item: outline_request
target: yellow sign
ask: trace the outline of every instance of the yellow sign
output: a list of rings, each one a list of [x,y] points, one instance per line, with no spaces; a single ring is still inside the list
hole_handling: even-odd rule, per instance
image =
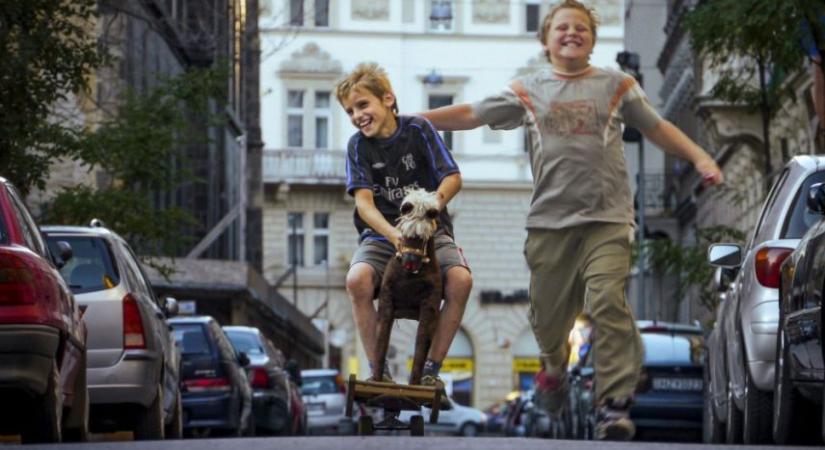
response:
[[[513,372],[517,373],[524,372],[538,372],[541,368],[539,358],[513,358]]]
[[[467,372],[472,373],[474,364],[472,359],[468,358],[446,358],[442,363],[441,372],[449,373],[452,372]],[[407,363],[407,370],[411,372],[413,360],[412,358],[408,358]]]

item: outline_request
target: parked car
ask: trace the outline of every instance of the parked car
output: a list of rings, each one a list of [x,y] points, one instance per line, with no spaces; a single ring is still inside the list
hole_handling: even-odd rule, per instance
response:
[[[250,363],[246,368],[253,392],[253,412],[257,434],[266,433],[289,435],[301,434],[306,420],[303,408],[293,408],[293,397],[297,396],[300,400],[301,394],[299,389],[285,369],[286,362],[282,353],[273,343],[262,334],[258,328],[241,326],[224,326],[223,328],[236,351],[245,353],[250,358]]]
[[[72,248],[65,242],[56,243],[56,253],[50,251],[18,192],[7,180],[0,178],[0,400],[0,434],[20,434],[23,443],[42,442],[59,442],[63,439],[85,441],[88,431],[88,400],[85,369],[87,332],[80,308],[66,283],[57,269],[72,258]]]
[[[430,432],[468,437],[473,437],[486,430],[487,418],[486,414],[480,410],[456,403],[453,399],[448,397],[446,404],[442,403],[439,411],[437,423],[433,424],[429,422],[430,419],[431,409],[425,406],[421,408],[421,411],[407,410],[402,410],[397,418],[402,422],[409,423],[411,417],[415,415],[422,415],[426,431]]]
[[[168,320],[174,331],[174,336],[181,353],[181,382],[184,428],[187,433],[194,436],[203,436],[215,434],[244,435],[254,435],[255,422],[252,413],[252,390],[244,368],[250,361],[244,352],[235,352],[229,339],[216,320],[209,316],[193,316],[189,317],[176,317]]]
[[[308,432],[314,434],[334,432],[338,433],[341,426],[346,422],[351,422],[346,417],[346,386],[342,377],[337,369],[310,369],[301,371],[302,384],[301,389],[304,404],[306,408]]]
[[[634,402],[630,409],[630,417],[640,432],[657,429],[702,431],[703,382],[702,377],[704,352],[701,326],[694,325],[641,320],[637,322],[645,352],[640,376],[634,395]],[[577,365],[573,371],[578,373],[574,383],[569,410],[579,412],[577,425],[571,432],[586,438],[592,438],[596,421],[595,399],[595,384],[592,380],[593,368],[597,363],[598,355],[594,347]]]
[[[774,390],[773,438],[777,444],[798,443],[814,443],[820,439],[825,440],[825,430],[821,421],[817,420],[824,396],[825,370],[823,363],[822,300],[825,283],[825,184],[817,183],[812,186],[807,196],[809,210],[819,215],[820,219],[803,236],[797,248],[782,264],[779,300],[779,326],[777,338]]]
[[[87,375],[92,429],[97,431],[132,430],[136,440],[174,438],[182,437],[182,423],[179,384],[179,369],[180,357],[166,319],[177,312],[175,300],[156,298],[140,262],[126,241],[95,219],[89,227],[43,226],[42,230],[52,251],[56,251],[60,242],[67,242],[73,247],[74,257],[59,269],[79,304],[86,308],[85,316],[88,326]]]
[[[726,367],[724,371],[710,370],[713,397],[726,399],[726,417],[715,417],[725,424],[726,442],[764,443],[772,441],[773,396],[777,330],[779,319],[778,305],[781,264],[797,246],[801,238],[819,216],[806,208],[807,193],[813,184],[825,181],[825,157],[800,155],[788,162],[779,175],[763,205],[756,225],[747,245],[727,244],[714,244],[709,248],[708,257],[712,265],[739,270],[725,296],[724,316],[718,317],[719,328],[715,342],[725,344],[709,347],[711,367]]]

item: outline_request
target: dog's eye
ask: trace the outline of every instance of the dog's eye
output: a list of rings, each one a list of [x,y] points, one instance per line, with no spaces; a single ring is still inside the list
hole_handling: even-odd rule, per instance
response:
[[[411,212],[413,208],[413,205],[410,203],[403,203],[400,210],[402,214],[407,214]]]
[[[436,209],[430,209],[426,212],[426,216],[430,219],[435,219],[438,217],[439,213],[440,212]]]

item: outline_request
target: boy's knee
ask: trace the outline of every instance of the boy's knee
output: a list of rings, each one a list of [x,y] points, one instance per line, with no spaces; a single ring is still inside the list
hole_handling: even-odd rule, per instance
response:
[[[448,269],[446,282],[447,288],[451,291],[455,291],[467,294],[472,290],[473,280],[471,273],[466,268],[458,266]]]
[[[374,296],[375,288],[375,278],[374,269],[370,266],[366,264],[355,264],[349,270],[346,277],[346,289],[349,296],[353,302],[362,301],[372,301]]]

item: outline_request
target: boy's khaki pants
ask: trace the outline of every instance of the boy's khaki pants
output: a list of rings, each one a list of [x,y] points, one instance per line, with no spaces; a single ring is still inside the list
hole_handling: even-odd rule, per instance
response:
[[[583,310],[586,299],[593,326],[593,351],[597,358],[595,362],[596,400],[600,405],[607,399],[621,399],[633,396],[642,362],[643,349],[639,333],[626,300],[625,289],[630,267],[633,228],[629,224],[591,223],[561,230],[529,229],[525,247],[525,256],[531,272],[530,287],[530,321],[541,352],[541,357],[549,373],[565,369],[569,356],[568,337],[576,318]]]

